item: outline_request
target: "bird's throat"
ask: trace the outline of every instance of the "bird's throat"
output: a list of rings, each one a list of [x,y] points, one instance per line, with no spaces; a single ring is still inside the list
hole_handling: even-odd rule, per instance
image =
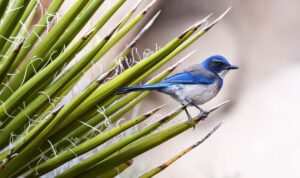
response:
[[[217,74],[220,78],[222,78],[223,79],[227,73],[228,71],[229,70],[224,70],[220,72]]]

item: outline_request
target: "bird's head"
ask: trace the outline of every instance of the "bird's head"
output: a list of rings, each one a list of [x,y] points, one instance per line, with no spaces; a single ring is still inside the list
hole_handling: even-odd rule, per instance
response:
[[[233,70],[238,69],[238,67],[229,63],[227,59],[224,57],[219,55],[216,55],[212,56],[203,61],[202,64],[204,68],[216,74],[220,77],[223,78],[229,70]]]

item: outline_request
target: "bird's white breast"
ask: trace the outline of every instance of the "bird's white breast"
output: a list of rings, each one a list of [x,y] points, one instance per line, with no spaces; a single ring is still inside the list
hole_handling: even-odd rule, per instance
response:
[[[205,103],[213,98],[218,92],[219,91],[218,88],[217,82],[213,82],[215,83],[208,85],[190,84],[181,84],[179,88],[175,91],[177,96],[178,101],[182,101],[187,98],[188,102],[192,102],[195,104],[200,105]]]

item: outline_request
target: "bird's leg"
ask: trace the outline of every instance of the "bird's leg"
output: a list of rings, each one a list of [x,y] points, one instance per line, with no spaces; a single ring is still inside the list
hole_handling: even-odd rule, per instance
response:
[[[191,102],[190,104],[197,108],[200,112],[200,115],[204,117],[205,119],[207,117],[209,113],[203,109],[198,106],[198,105]]]
[[[187,106],[184,106],[184,109],[188,117],[188,121],[192,121],[192,118],[187,109]]]
[[[187,105],[183,105],[183,107],[188,117],[188,121],[187,119],[188,124],[192,124],[191,121],[192,123],[192,118],[187,109]],[[195,129],[195,125],[191,125],[193,126],[193,129]]]

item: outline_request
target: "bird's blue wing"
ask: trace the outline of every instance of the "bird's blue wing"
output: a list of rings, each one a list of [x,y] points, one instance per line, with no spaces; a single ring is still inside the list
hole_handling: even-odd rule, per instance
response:
[[[185,84],[203,84],[208,85],[213,83],[215,79],[216,78],[211,78],[206,76],[202,74],[196,73],[185,72],[183,73],[179,73],[169,77],[163,80],[161,83],[168,83]]]

